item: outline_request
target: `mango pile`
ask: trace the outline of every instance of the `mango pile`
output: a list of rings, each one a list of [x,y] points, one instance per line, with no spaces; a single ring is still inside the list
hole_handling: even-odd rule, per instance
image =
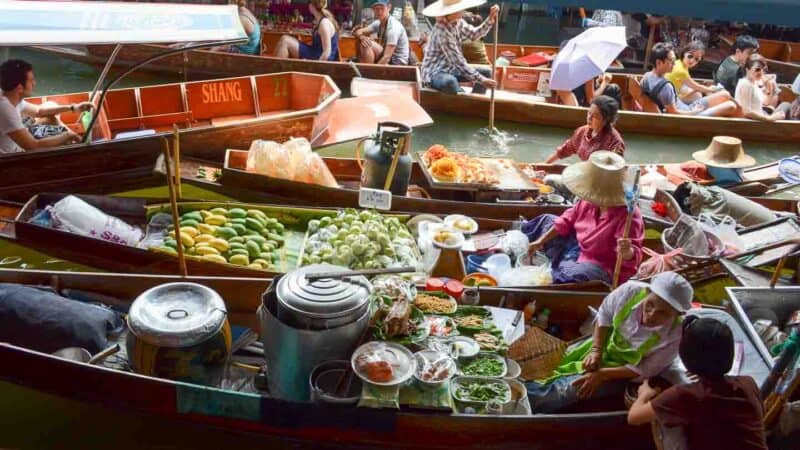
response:
[[[284,225],[274,218],[270,218],[261,210],[236,208],[229,209],[219,207],[209,210],[201,210],[184,213],[180,219],[180,228],[177,239],[174,227],[170,226],[168,236],[163,244],[169,249],[176,252],[179,239],[186,254],[198,257],[210,261],[244,266],[252,269],[273,270],[280,258],[279,250],[284,244]]]

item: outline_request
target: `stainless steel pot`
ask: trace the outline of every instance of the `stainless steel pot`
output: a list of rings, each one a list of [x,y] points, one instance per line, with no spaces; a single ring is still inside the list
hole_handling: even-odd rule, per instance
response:
[[[268,385],[272,395],[289,400],[308,401],[310,397],[308,382],[311,370],[321,362],[332,360],[348,360],[368,324],[369,316],[369,302],[372,290],[370,283],[362,276],[339,279],[306,280],[305,274],[347,270],[346,268],[325,264],[318,264],[305,267],[276,278],[265,294],[259,312],[268,373]]]

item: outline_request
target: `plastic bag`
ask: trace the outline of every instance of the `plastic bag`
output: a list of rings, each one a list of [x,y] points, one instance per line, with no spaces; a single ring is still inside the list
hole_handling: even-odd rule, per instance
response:
[[[168,232],[169,227],[172,225],[172,218],[171,214],[159,212],[152,216],[147,226],[145,237],[139,242],[138,247],[146,249],[163,245]]]
[[[292,138],[282,144],[272,141],[257,140],[252,143],[248,153],[247,170],[270,177],[312,184],[316,184],[328,187],[338,187],[338,184],[322,158],[313,151],[308,140],[304,138]]]
[[[699,223],[705,230],[715,234],[719,237],[725,245],[725,254],[730,255],[738,253],[746,248],[744,243],[739,236],[736,230],[737,223],[732,217],[725,215],[722,219],[718,221],[711,215],[707,213],[701,213],[698,217]]]
[[[657,189],[666,190],[670,190],[674,189],[674,185],[663,175],[659,173],[655,165],[650,165],[646,167],[646,172],[641,175],[640,181],[642,197],[653,198]]]
[[[511,269],[501,273],[498,279],[499,286],[508,287],[537,286],[549,285],[553,283],[552,271],[548,265],[543,265],[539,266],[524,266]]]
[[[706,256],[710,255],[709,243],[702,226],[692,217],[685,214],[681,214],[673,227],[664,231],[664,239],[669,246],[668,250],[682,248],[685,254],[693,256]]]
[[[46,208],[52,218],[53,226],[57,229],[81,235],[125,245],[134,246],[142,239],[142,231],[115,217],[109,215],[73,195],[69,195],[50,206]]]
[[[641,279],[645,279],[660,273],[677,269],[680,267],[677,257],[683,253],[680,248],[671,251],[665,254],[658,253],[646,247],[642,248],[643,253],[650,257],[640,265],[637,273],[636,278]]]
[[[503,253],[508,253],[511,257],[512,261],[517,259],[521,255],[526,254],[530,243],[528,238],[521,230],[509,230],[500,241],[500,247]]]

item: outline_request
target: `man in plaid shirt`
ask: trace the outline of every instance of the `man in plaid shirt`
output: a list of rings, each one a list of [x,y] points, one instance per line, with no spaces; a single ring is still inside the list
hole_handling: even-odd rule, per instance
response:
[[[449,94],[455,94],[463,91],[459,85],[459,81],[470,81],[474,83],[472,93],[483,94],[487,87],[495,88],[496,84],[489,70],[472,68],[468,63],[463,54],[461,45],[463,41],[480,39],[489,32],[496,19],[499,9],[497,5],[492,6],[488,17],[479,27],[473,27],[461,19],[465,9],[483,4],[487,0],[440,0],[425,8],[423,14],[430,17],[436,17],[437,21],[425,49],[425,54],[422,65],[422,80],[425,85]]]

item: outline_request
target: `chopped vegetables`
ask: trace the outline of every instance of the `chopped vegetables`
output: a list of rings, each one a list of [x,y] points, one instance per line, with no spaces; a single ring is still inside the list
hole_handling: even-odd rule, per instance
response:
[[[510,390],[507,384],[499,381],[477,380],[476,381],[462,382],[457,384],[454,395],[457,400],[481,402],[488,402],[492,400],[497,400],[504,403],[510,400]]]
[[[497,358],[490,356],[480,356],[465,365],[462,369],[462,373],[465,375],[487,377],[498,377],[503,376],[506,370],[504,362]]]

